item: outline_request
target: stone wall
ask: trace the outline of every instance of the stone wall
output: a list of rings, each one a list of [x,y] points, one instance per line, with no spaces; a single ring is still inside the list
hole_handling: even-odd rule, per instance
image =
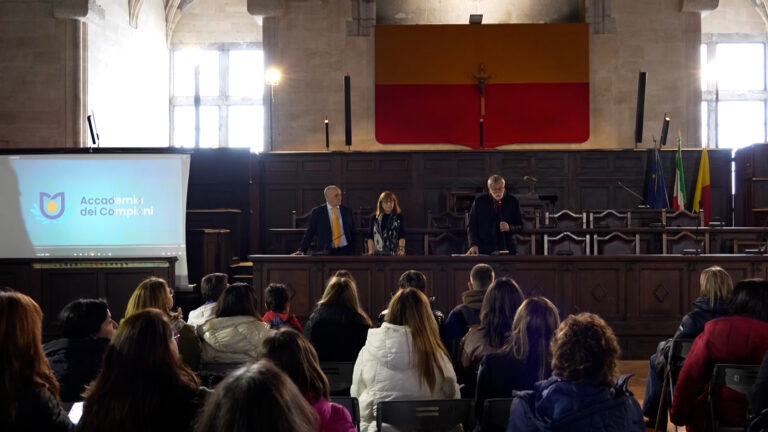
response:
[[[71,125],[67,118],[67,103],[72,101],[72,92],[67,92],[69,82],[75,81],[68,74],[68,37],[76,26],[74,22],[54,19],[51,1],[30,1],[20,2],[0,1],[0,148],[43,147],[61,147],[76,146],[68,132]]]

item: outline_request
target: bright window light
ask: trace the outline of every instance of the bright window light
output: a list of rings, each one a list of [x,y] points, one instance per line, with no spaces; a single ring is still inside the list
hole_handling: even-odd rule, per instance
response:
[[[765,86],[765,68],[764,47],[763,43],[719,43],[716,47],[716,55],[718,67],[717,76],[719,90],[763,90]]]
[[[264,60],[262,51],[248,50],[234,50],[229,52],[229,96],[241,96],[262,97],[264,90]]]
[[[765,141],[765,102],[759,101],[732,101],[724,102],[720,101],[718,105],[719,110],[718,115],[718,142],[720,148],[739,148],[756,143],[760,143]]]
[[[229,147],[248,147],[258,152],[263,150],[264,146],[264,110],[262,106],[230,106],[228,119],[229,123]]]

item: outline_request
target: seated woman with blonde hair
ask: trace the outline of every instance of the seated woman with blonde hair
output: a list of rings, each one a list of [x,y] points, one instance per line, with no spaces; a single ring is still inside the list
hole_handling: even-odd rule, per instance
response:
[[[618,343],[613,331],[599,316],[588,312],[570,316],[561,323],[556,332],[552,345],[552,363],[553,377],[536,383],[533,390],[518,393],[511,406],[507,432],[563,431],[576,432],[646,432],[639,403],[627,388],[628,376],[622,377],[614,384],[617,374],[617,361],[620,351]]]
[[[178,308],[173,311],[173,291],[163,279],[155,277],[149,277],[140,283],[134,291],[128,302],[123,320],[144,309],[153,308],[162,311],[170,321],[174,334],[174,338],[177,342],[179,352],[184,363],[194,370],[198,368],[200,360],[201,344],[192,326],[187,324],[182,318],[182,311]]]
[[[403,216],[397,201],[395,194],[388,190],[381,193],[378,200],[375,214],[371,218],[368,233],[366,237],[367,251],[366,255],[390,255],[405,256],[405,231],[403,223]]]
[[[359,399],[361,416],[361,432],[376,432],[375,406],[379,401],[394,400],[445,399],[460,398],[458,383],[447,353],[440,340],[437,325],[432,315],[427,298],[422,292],[414,288],[405,288],[397,292],[390,302],[385,320],[381,327],[369,330],[365,346],[361,349],[354,367],[351,394]]]

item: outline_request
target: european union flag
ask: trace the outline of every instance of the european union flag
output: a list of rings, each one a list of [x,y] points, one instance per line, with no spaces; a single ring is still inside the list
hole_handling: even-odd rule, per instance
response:
[[[651,208],[664,209],[669,208],[669,202],[667,196],[660,157],[658,149],[654,149],[653,161],[651,163],[651,169],[646,188],[645,200],[647,205]]]

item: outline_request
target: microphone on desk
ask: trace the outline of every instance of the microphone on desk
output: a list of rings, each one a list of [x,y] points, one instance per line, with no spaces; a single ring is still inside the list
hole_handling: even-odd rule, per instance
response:
[[[523,180],[534,183],[538,181],[535,177],[527,175],[524,175],[523,178]]]
[[[624,189],[626,191],[637,198],[641,200],[641,204],[637,207],[646,208],[649,206],[645,203],[645,199],[640,195],[628,187],[624,185],[621,181],[618,181],[618,185]]]

